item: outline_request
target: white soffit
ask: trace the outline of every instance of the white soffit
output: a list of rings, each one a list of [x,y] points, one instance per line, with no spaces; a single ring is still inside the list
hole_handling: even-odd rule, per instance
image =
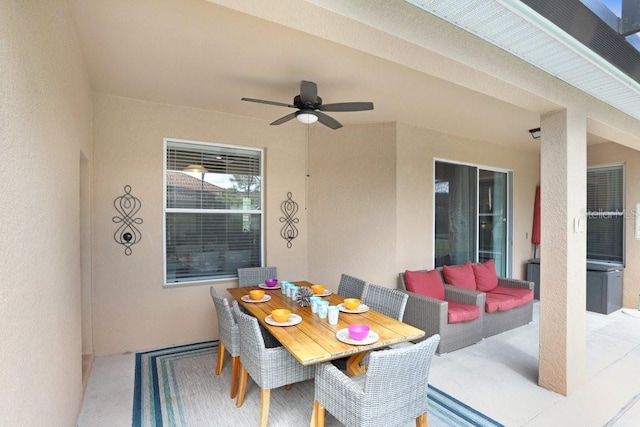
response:
[[[463,29],[505,50],[539,68],[637,119],[640,119],[640,85],[621,71],[540,15],[518,0],[404,0]]]

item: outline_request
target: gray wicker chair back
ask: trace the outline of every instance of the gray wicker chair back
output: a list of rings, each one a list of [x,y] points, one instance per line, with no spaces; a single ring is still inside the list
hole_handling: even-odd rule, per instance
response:
[[[313,378],[315,373],[315,366],[302,366],[283,346],[267,348],[262,335],[256,318],[241,312],[236,306],[234,311],[240,330],[240,361],[241,365],[240,384],[236,406],[242,406],[246,390],[247,373],[261,389],[261,408],[260,425],[267,426],[270,394],[271,389],[307,380]]]
[[[273,266],[268,267],[261,267],[239,268],[238,273],[239,286],[244,286],[257,285],[264,282],[267,279],[273,278],[277,278],[277,267]]]
[[[339,284],[337,293],[341,296],[348,298],[355,298],[362,299],[364,295],[364,291],[366,286],[366,282],[365,281],[346,274],[342,274]]]
[[[219,296],[215,291],[214,287],[210,287],[210,293],[213,300],[218,321],[219,336],[218,351],[218,358],[215,371],[218,376],[222,373],[224,363],[225,351],[228,351],[232,358],[232,379],[230,397],[235,398],[238,393],[240,364],[239,359],[239,343],[240,339],[239,328],[227,299]],[[233,306],[237,308],[237,302],[233,301]]]
[[[404,314],[408,298],[407,294],[397,290],[373,284],[367,284],[363,300],[364,304],[375,310],[395,319],[402,321]]]
[[[355,377],[349,377],[331,364],[323,364],[317,368],[315,379],[315,400],[343,424],[349,426],[394,426],[403,425],[426,414],[428,409],[428,381],[430,366],[439,341],[439,335],[435,335],[413,346],[396,349],[375,351],[370,354],[369,368],[365,374]]]
[[[219,338],[230,355],[234,357],[239,355],[239,329],[232,312],[231,307],[227,299],[218,295],[213,287],[210,287],[210,293],[214,303],[218,320]]]

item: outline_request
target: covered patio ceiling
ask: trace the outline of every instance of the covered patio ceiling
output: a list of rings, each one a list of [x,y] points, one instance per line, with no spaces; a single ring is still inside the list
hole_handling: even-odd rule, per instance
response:
[[[265,120],[265,129],[269,131],[268,123],[292,111],[282,107],[241,102],[242,96],[290,103],[299,92],[300,79],[314,81],[324,102],[374,101],[374,111],[331,114],[344,125],[395,121],[525,150],[539,150],[539,145],[527,131],[539,125],[540,114],[562,108],[574,89],[526,61],[515,61],[512,54],[431,13],[402,0],[354,0],[347,2],[336,0],[281,0],[266,2],[243,0],[170,0],[140,1],[118,0],[68,0],[93,91],[161,103],[204,109]],[[611,140],[639,148],[640,121],[613,106],[605,111],[603,120],[589,121],[589,144]],[[480,12],[482,8],[510,2],[466,1]],[[303,126],[294,120],[280,126]]]

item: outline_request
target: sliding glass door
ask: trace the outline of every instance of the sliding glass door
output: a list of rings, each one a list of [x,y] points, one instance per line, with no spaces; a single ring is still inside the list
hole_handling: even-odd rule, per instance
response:
[[[436,162],[435,177],[435,266],[458,264],[463,263],[468,260],[475,260],[477,251],[476,238],[476,178],[477,172],[475,167],[441,162]]]
[[[492,258],[495,262],[497,273],[501,276],[510,275],[510,212],[509,208],[510,198],[510,185],[509,172],[484,169],[476,166],[435,161],[435,220],[434,265],[438,266],[464,263],[466,261],[482,262]]]
[[[478,261],[483,262],[490,259],[495,261],[496,269],[499,274],[506,275],[507,247],[507,173],[480,169],[478,173],[479,179],[479,192],[478,215],[479,230],[478,237]]]

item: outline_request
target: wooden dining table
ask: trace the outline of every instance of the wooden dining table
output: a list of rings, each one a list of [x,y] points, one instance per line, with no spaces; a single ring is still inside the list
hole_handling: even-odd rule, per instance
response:
[[[307,366],[347,357],[347,373],[354,376],[365,371],[360,363],[368,351],[382,348],[390,345],[417,339],[425,335],[424,331],[385,315],[372,309],[359,313],[340,312],[338,324],[330,325],[327,318],[321,319],[318,314],[312,313],[309,306],[301,306],[281,293],[281,289],[268,289],[264,294],[272,297],[266,302],[247,302],[242,300],[243,296],[248,295],[250,290],[261,288],[257,285],[226,289],[230,294],[252,315],[303,365]],[[351,324],[367,324],[378,336],[378,341],[365,345],[354,345],[340,341],[336,336],[337,332],[349,326]],[[272,310],[283,307],[303,318],[300,323],[290,326],[274,326],[265,320]],[[322,298],[332,305],[337,305],[343,302],[345,297],[332,293]],[[306,281],[296,281],[294,285],[311,287],[312,283]]]

